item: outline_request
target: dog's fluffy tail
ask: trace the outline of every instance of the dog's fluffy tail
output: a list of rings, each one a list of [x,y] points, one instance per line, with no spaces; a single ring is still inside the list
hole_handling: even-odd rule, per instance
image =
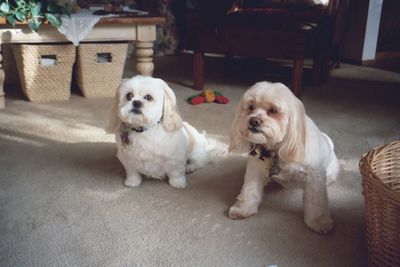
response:
[[[205,132],[200,133],[192,126],[186,122],[184,122],[184,127],[186,132],[188,136],[189,144],[189,153],[188,162],[186,170],[189,173],[204,166],[208,163],[215,161],[217,158],[224,157],[228,154],[228,147],[226,144],[208,136]]]

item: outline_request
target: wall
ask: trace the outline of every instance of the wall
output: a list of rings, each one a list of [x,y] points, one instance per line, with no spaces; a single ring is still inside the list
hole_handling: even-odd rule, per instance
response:
[[[347,61],[360,64],[364,61],[369,60],[373,60],[375,56],[378,38],[380,19],[383,2],[383,0],[371,0],[367,1],[363,0],[351,0],[349,4],[348,27],[345,38],[342,56],[344,61]]]

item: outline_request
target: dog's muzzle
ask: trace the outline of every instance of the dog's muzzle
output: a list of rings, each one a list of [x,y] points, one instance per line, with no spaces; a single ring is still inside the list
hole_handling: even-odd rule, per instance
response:
[[[261,132],[260,127],[262,122],[260,118],[256,117],[251,117],[248,122],[248,130],[249,130],[254,133],[259,133]]]
[[[140,101],[136,100],[132,102],[132,106],[133,106],[131,110],[132,113],[137,114],[142,114],[141,107],[142,109],[143,103]]]

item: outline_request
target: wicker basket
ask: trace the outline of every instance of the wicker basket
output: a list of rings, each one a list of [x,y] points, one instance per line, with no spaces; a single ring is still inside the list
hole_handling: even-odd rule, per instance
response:
[[[361,158],[360,163],[360,171],[363,177],[362,185],[365,202],[368,249],[368,260],[369,266],[400,266],[400,140],[389,144],[377,147],[372,149]]]
[[[128,47],[128,43],[84,43],[79,46],[77,50],[77,57],[76,72],[77,82],[84,96],[92,98],[97,97],[110,97],[114,96],[123,74],[124,66]]]
[[[75,46],[67,44],[54,44],[50,45],[36,44],[13,45],[13,49],[14,55],[23,91],[29,100],[36,102],[42,102],[68,100],[70,96],[70,90],[72,75],[72,67],[75,60]],[[44,64],[46,58],[50,60],[54,60],[53,65]]]
[[[5,75],[4,85],[8,85],[7,86],[20,88],[20,83],[19,76],[13,53],[13,51],[12,46],[15,44],[8,43],[4,43],[2,44],[1,45],[1,49],[3,57],[3,63],[2,61],[3,68]]]

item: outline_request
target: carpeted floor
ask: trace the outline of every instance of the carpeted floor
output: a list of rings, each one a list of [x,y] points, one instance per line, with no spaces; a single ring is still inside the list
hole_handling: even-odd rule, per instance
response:
[[[227,218],[227,211],[241,188],[246,158],[239,155],[232,155],[189,175],[189,184],[186,190],[175,190],[165,182],[146,180],[136,189],[123,187],[124,169],[115,156],[116,148],[112,136],[104,134],[103,128],[107,121],[112,99],[87,99],[75,92],[69,101],[39,104],[26,101],[18,88],[7,88],[7,108],[0,111],[0,266],[272,266],[366,266],[367,258],[363,201],[358,163],[361,155],[372,147],[398,139],[400,135],[400,74],[369,68],[342,64],[341,68],[333,71],[329,82],[321,87],[310,86],[307,70],[302,100],[310,117],[334,140],[338,157],[342,165],[341,175],[329,189],[330,206],[335,224],[334,232],[325,236],[317,235],[307,229],[303,223],[300,190],[284,190],[273,183],[265,189],[264,199],[257,215],[242,221],[233,221]],[[238,59],[228,64],[221,58],[209,58],[206,63],[207,87],[220,91],[232,100],[229,105],[207,104],[192,106],[184,102],[187,97],[197,93],[188,87],[191,83],[191,58],[187,56],[157,58],[155,76],[165,79],[176,92],[181,112],[186,120],[198,128],[225,141],[236,104],[247,87],[256,81],[268,79],[287,81],[290,69],[282,67],[277,68],[276,64]],[[133,65],[131,61],[126,66],[125,77],[133,76]]]

